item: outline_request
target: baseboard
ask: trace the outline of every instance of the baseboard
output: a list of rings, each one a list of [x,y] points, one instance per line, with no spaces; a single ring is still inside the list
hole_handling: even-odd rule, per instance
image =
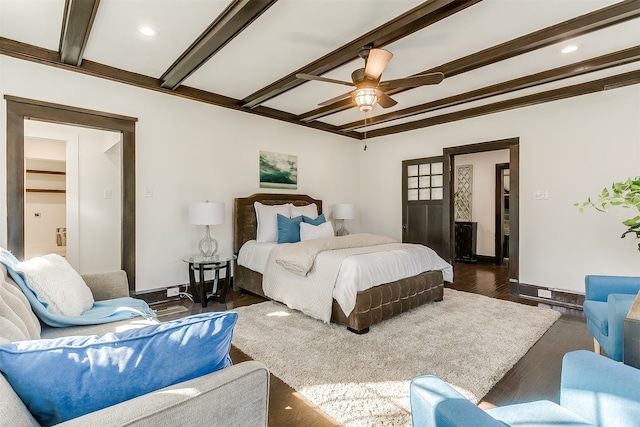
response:
[[[179,295],[169,297],[167,295],[167,290],[178,287],[180,293],[186,291],[186,285],[176,285],[167,287],[135,292],[133,297],[144,300],[147,304],[152,305],[181,300]]]
[[[477,258],[478,263],[487,264],[495,264],[496,262],[496,257],[494,256],[476,255],[476,260]]]
[[[544,287],[535,285],[520,283],[511,283],[511,290],[517,290],[517,294],[522,298],[561,307],[577,310],[582,310],[585,297],[584,293],[575,292],[568,290]]]

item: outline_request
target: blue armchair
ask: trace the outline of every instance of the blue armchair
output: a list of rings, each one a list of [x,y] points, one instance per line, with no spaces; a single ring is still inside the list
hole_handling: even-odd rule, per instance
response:
[[[640,370],[614,361],[586,350],[568,352],[563,359],[560,392],[560,405],[547,401],[538,401],[493,408],[485,411],[472,403],[447,383],[434,376],[422,376],[413,379],[410,386],[410,402],[414,427],[433,427],[437,426],[456,427],[484,427],[525,426],[561,426],[638,427],[640,420]]]
[[[595,352],[600,354],[600,346],[609,357],[617,361],[622,361],[623,353],[623,329],[624,319],[629,311],[634,300],[640,289],[640,277],[616,276],[607,276],[587,275],[585,279],[585,300],[583,308],[587,321],[587,326],[594,339]]]

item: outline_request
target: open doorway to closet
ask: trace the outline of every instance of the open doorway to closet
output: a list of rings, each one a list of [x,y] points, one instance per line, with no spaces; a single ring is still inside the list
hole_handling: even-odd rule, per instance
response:
[[[121,177],[120,208],[121,227],[119,231],[120,259],[120,268],[126,271],[131,293],[135,292],[135,235],[135,130],[136,118],[40,101],[5,95],[7,113],[6,139],[7,211],[7,248],[19,259],[25,259],[25,153],[24,149],[25,135],[25,122],[31,120],[115,132],[121,135],[122,144],[120,162]],[[97,197],[104,198],[107,188],[101,187]],[[67,251],[69,248],[69,238],[67,234]]]
[[[519,159],[519,138],[515,138],[447,148],[443,150],[443,156],[444,168],[448,175],[445,181],[445,196],[444,231],[449,243],[449,256],[451,260],[456,259],[456,196],[456,176],[457,166],[464,166],[468,164],[472,154],[484,154],[489,155],[504,149],[507,161],[497,161],[491,165],[490,172],[486,173],[487,184],[490,196],[476,200],[476,205],[488,206],[486,213],[490,216],[491,230],[489,239],[484,242],[488,249],[483,250],[495,253],[490,257],[486,257],[497,263],[508,259],[510,281],[517,282],[519,275]],[[508,176],[506,185],[504,184],[505,174],[499,188],[494,188],[496,180],[495,175],[496,165],[500,163],[508,165]],[[508,190],[508,217],[505,225],[504,198],[505,186]],[[508,244],[505,245],[504,232],[508,237]],[[483,255],[480,249],[478,255]]]

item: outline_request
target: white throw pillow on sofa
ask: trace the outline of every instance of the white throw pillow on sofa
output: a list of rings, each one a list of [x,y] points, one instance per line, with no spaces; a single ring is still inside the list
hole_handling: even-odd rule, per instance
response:
[[[24,272],[27,278],[28,285],[35,293],[38,299],[47,305],[47,310],[54,314],[70,317],[77,317],[94,305],[94,299],[91,291],[82,278],[62,256],[55,254],[49,254],[18,263],[14,269]]]

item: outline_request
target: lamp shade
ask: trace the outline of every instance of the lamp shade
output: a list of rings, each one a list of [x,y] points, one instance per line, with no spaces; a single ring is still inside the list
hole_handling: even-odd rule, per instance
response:
[[[333,219],[355,219],[356,213],[355,206],[351,204],[335,204],[333,211]]]
[[[225,219],[225,215],[224,213],[225,207],[224,203],[216,202],[194,202],[189,204],[189,222],[193,225],[212,225],[223,224]]]

